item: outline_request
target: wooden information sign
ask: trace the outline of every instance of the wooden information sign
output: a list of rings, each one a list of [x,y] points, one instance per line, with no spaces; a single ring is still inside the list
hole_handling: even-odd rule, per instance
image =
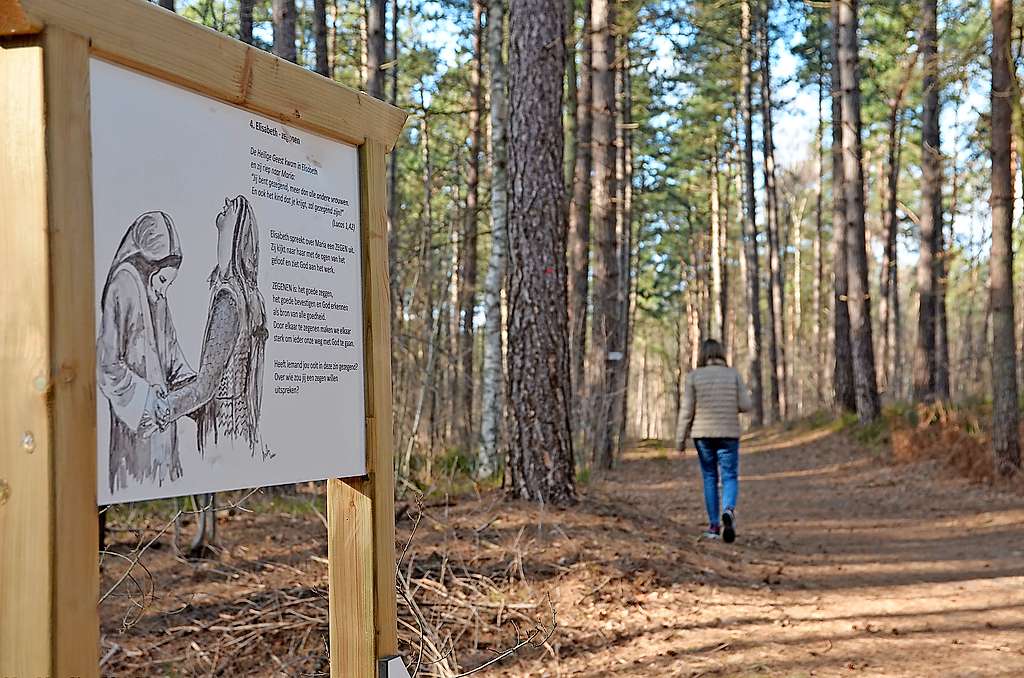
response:
[[[330,675],[360,677],[404,671],[397,654],[388,267],[385,162],[407,119],[398,109],[140,0],[0,0],[0,426],[0,677],[83,677],[99,675],[97,504],[328,478]]]

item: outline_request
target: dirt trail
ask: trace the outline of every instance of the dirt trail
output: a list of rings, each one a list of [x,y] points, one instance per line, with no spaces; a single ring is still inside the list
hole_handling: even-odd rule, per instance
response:
[[[498,671],[508,676],[1024,676],[1024,498],[945,477],[927,464],[889,466],[836,433],[817,431],[764,434],[743,442],[738,540],[733,544],[696,542],[704,518],[694,451],[682,458],[661,448],[643,448],[629,453],[616,471],[591,485],[577,510],[548,514],[537,521],[564,535],[557,539],[539,537],[532,556],[535,568],[547,560],[563,572],[546,583],[559,611],[560,628],[547,652]]]
[[[1024,492],[1004,493],[952,479],[927,464],[892,466],[828,429],[760,434],[742,445],[739,538],[735,544],[697,542],[704,523],[699,474],[692,450],[684,457],[659,447],[642,447],[627,454],[616,470],[586,486],[578,506],[560,511],[507,500],[499,491],[427,501],[402,569],[417,582],[411,597],[439,623],[437,634],[454,642],[454,656],[464,671],[485,662],[516,641],[510,617],[527,629],[530,619],[549,620],[549,598],[559,624],[543,649],[529,648],[476,676],[687,676],[890,676],[913,677],[1024,676]],[[102,605],[104,676],[270,676],[327,675],[327,543],[321,518],[309,512],[280,512],[266,499],[259,511],[220,518],[221,553],[214,560],[184,561],[174,557],[165,537],[146,553],[143,570]],[[103,591],[118,581],[134,545],[157,534],[165,520],[153,516],[141,536],[133,531],[139,521],[124,518],[111,548],[125,555],[104,560]],[[401,653],[414,664],[422,639],[403,605]],[[405,499],[397,529],[401,546],[410,538],[418,508]],[[424,664],[420,676],[455,674]],[[310,495],[289,500],[297,507],[323,498]]]

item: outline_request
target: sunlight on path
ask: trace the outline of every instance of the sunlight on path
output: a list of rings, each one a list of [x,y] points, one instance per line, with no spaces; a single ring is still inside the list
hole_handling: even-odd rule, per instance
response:
[[[1024,499],[945,477],[929,466],[891,466],[832,431],[821,429],[790,433],[772,431],[746,440],[741,464],[740,535],[735,545],[697,543],[695,539],[704,521],[696,462],[692,450],[685,457],[651,446],[629,453],[618,469],[592,485],[581,509],[612,521],[625,533],[609,536],[615,559],[590,564],[607,572],[596,592],[561,590],[562,604],[573,603],[561,620],[567,636],[575,641],[552,649],[561,661],[528,666],[528,676],[1024,676]],[[524,675],[523,666],[502,675]]]

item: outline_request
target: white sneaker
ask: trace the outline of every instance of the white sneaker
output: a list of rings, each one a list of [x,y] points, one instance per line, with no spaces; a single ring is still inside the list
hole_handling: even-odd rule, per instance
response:
[[[710,530],[706,530],[698,537],[698,541],[716,541],[721,540],[721,536],[718,532],[714,532]]]

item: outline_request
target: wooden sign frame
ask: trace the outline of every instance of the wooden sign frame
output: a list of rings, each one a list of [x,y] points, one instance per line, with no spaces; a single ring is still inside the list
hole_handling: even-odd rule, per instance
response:
[[[98,57],[219,100],[358,147],[362,227],[367,477],[328,480],[329,619],[331,676],[377,676],[378,660],[397,653],[389,299],[385,161],[408,117],[402,111],[141,0],[0,0],[0,393],[0,676],[86,678],[99,675],[98,562],[94,284],[93,257],[78,254],[93,251],[89,60]]]

